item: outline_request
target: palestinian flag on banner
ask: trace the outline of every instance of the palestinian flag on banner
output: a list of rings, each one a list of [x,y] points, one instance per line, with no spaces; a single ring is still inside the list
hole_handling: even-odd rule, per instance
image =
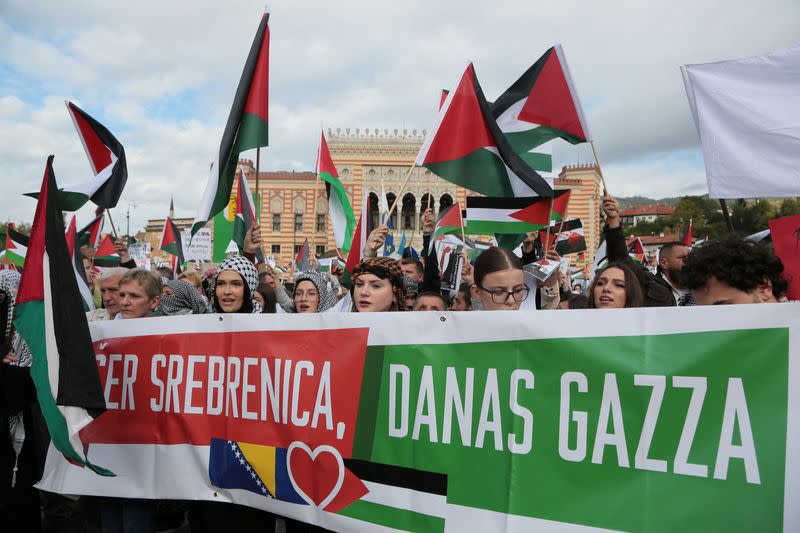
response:
[[[114,475],[109,471],[89,463],[86,453],[89,445],[80,440],[80,430],[103,412],[106,406],[90,334],[66,241],[56,182],[52,167],[53,155],[48,158],[34,219],[28,256],[16,300],[14,326],[28,345],[32,354],[31,377],[36,387],[37,399],[53,445],[73,464],[87,466],[101,475]]]
[[[692,219],[690,219],[687,227],[681,239],[681,243],[687,246],[692,246],[694,240],[692,234],[693,224]]]
[[[29,243],[29,237],[19,232],[15,229],[14,224],[9,222],[6,229],[5,254],[4,258],[6,262],[22,267],[24,265]]]
[[[121,143],[101,124],[73,103],[67,101],[65,103],[87,155],[94,177],[86,182],[65,187],[59,191],[63,211],[76,211],[90,200],[100,207],[111,208],[116,207],[127,181],[127,166],[125,152]],[[36,192],[27,195],[36,197]]]
[[[367,237],[368,211],[367,212],[368,203],[366,193],[362,198],[361,213],[351,240],[351,247],[344,267],[345,271],[342,280],[345,285],[350,285],[351,278],[351,274],[360,263],[366,248]]]
[[[492,113],[512,148],[517,154],[526,154],[531,150],[557,138],[576,144],[592,140],[582,107],[561,45],[557,45],[547,50],[539,59],[491,105]]]
[[[310,248],[309,243],[307,238],[306,238],[297,253],[295,260],[295,266],[297,271],[304,271],[311,270],[310,261]]]
[[[240,168],[237,172],[238,179],[237,182],[236,207],[232,235],[232,240],[236,243],[239,248],[240,253],[244,253],[244,246],[246,233],[257,222],[256,215],[256,208],[244,173]],[[265,260],[260,249],[256,253],[258,264],[263,263]]]
[[[269,13],[265,12],[262,17],[243,70],[215,160],[210,170],[208,181],[191,230],[192,236],[218,213],[224,210],[229,203],[239,154],[244,151],[268,145],[268,92],[269,70]]]
[[[456,89],[449,94],[440,111],[437,121],[428,133],[415,162],[419,166],[424,166],[437,175],[450,182],[490,197],[511,196],[553,196],[553,188],[515,152],[497,124],[476,77],[473,65],[469,64]]]
[[[354,215],[347,195],[331,157],[323,131],[321,138],[318,154],[316,169],[319,179],[325,183],[328,206],[336,247],[347,253],[351,246],[351,240],[356,223]]]
[[[83,262],[83,258],[80,252],[80,243],[78,242],[76,228],[76,215],[73,215],[67,228],[65,237],[69,256],[72,260],[73,272],[75,276],[77,286],[83,302],[84,311],[91,311],[95,309],[94,303]]]
[[[535,197],[466,197],[466,221],[464,229],[465,233],[473,235],[516,234],[529,233],[548,226],[550,219],[549,215],[551,198]]]
[[[103,208],[98,208],[95,213],[95,218],[77,233],[77,235],[79,246],[89,246],[95,251],[100,244],[104,222],[104,216],[105,212]]]
[[[103,238],[95,253],[93,264],[96,266],[103,267],[116,267],[120,265],[120,257],[115,248],[110,234],[106,234]]]
[[[165,218],[164,227],[160,241],[159,248],[163,251],[168,253],[176,257],[179,263],[184,263],[184,258],[181,235],[177,227],[170,217]]]
[[[429,255],[436,240],[450,234],[456,234],[461,235],[464,231],[463,220],[459,203],[456,203],[440,211],[438,218],[430,239],[429,249],[426,255]]]

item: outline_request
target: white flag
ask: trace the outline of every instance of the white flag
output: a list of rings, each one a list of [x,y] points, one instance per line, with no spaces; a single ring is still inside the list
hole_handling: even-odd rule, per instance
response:
[[[710,198],[739,198],[800,196],[800,46],[760,56],[714,63],[682,66],[682,72],[688,98],[703,149]]]

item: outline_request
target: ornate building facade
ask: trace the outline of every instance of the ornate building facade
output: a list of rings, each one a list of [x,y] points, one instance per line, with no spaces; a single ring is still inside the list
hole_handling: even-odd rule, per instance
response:
[[[350,200],[356,219],[360,216],[362,204],[366,199],[370,229],[379,222],[381,190],[385,191],[389,207],[400,196],[397,207],[391,218],[397,246],[405,232],[407,242],[419,250],[422,244],[420,214],[430,204],[436,214],[443,208],[458,201],[464,209],[466,197],[475,194],[433,175],[425,168],[414,167],[405,188],[403,183],[424,140],[426,131],[359,129],[328,129],[327,136],[331,156]],[[264,253],[282,266],[290,264],[307,238],[311,248],[318,256],[336,249],[328,212],[324,186],[313,172],[278,172],[259,172],[260,218]],[[567,214],[568,218],[579,218],[583,221],[587,247],[586,260],[591,263],[600,239],[600,221],[602,185],[595,165],[570,165],[564,167],[554,182],[556,189],[571,188],[572,192]],[[250,188],[255,192],[256,178],[252,160],[239,160],[245,170]],[[151,221],[154,230],[158,221]]]

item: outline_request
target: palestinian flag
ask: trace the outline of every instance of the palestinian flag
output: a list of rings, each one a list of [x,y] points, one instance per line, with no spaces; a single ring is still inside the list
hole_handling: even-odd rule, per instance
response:
[[[565,218],[570,197],[571,191],[570,189],[555,191],[551,213],[551,220],[560,221]]]
[[[77,235],[79,246],[88,246],[95,250],[97,249],[100,244],[104,222],[104,208],[98,208],[94,219],[77,233]]]
[[[256,215],[256,208],[245,176],[243,171],[237,169],[237,174],[238,178],[237,183],[236,208],[232,233],[232,239],[238,246],[240,253],[244,253],[244,247],[246,232],[257,222]],[[257,260],[259,264],[265,261],[262,251],[259,249],[256,253]]]
[[[435,240],[443,237],[449,234],[464,234],[463,220],[459,203],[456,203],[440,211],[438,218],[431,237],[429,247],[433,247]],[[432,248],[429,248],[427,255],[429,256]]]
[[[93,264],[96,266],[103,267],[116,267],[120,265],[120,257],[115,248],[110,234],[106,234],[103,238],[95,253]]]
[[[36,387],[38,401],[53,445],[73,464],[87,466],[101,475],[114,475],[108,471],[89,462],[85,453],[89,446],[80,440],[79,431],[105,410],[105,401],[89,330],[66,242],[57,186],[52,167],[53,155],[48,159],[34,219],[28,255],[16,301],[14,325],[31,350],[33,358],[31,377]]]
[[[184,258],[181,235],[177,227],[170,217],[165,218],[164,227],[160,241],[159,248],[163,251],[168,253],[176,257],[179,263],[184,263]]]
[[[297,253],[295,260],[295,266],[297,271],[304,271],[311,270],[310,261],[310,249],[308,239],[306,238]]]
[[[563,50],[559,44],[550,49],[540,58],[491,105],[492,113],[512,148],[517,154],[523,154],[554,139],[560,138],[573,144],[583,143],[592,140],[581,104],[570,73]]]
[[[644,262],[645,250],[641,238],[636,238],[628,247],[628,252],[631,257],[636,261],[640,263]]]
[[[548,226],[551,199],[544,197],[467,197],[466,204],[466,216],[465,233],[472,235],[513,234],[530,233]]]
[[[587,248],[584,230],[581,219],[572,219],[551,227],[551,231],[554,227],[556,233],[555,242],[555,249],[558,254],[562,256],[577,253],[583,254]]]
[[[366,193],[362,198],[361,214],[351,239],[351,245],[344,268],[345,270],[342,281],[346,285],[350,284],[351,274],[360,263],[364,252],[366,250],[368,214],[368,203]]]
[[[19,232],[15,229],[14,224],[9,222],[6,229],[5,253],[4,260],[9,263],[22,267],[24,265],[29,243],[29,237]]]
[[[127,166],[125,152],[121,143],[110,133],[108,129],[74,104],[67,101],[65,103],[87,155],[94,177],[86,182],[65,187],[59,191],[63,211],[76,211],[90,200],[100,207],[111,208],[116,207],[127,181]],[[37,197],[36,193],[30,193],[29,196]]]
[[[448,181],[490,197],[511,196],[553,196],[553,188],[515,152],[497,124],[476,77],[473,65],[469,64],[456,89],[449,94],[440,111],[437,121],[428,133],[415,162]]]
[[[687,246],[692,246],[694,240],[692,234],[693,224],[692,219],[690,219],[687,227],[681,239],[681,243]]]
[[[215,160],[211,168],[208,180],[191,232],[192,236],[218,213],[225,209],[230,199],[239,154],[244,151],[268,145],[268,91],[269,69],[269,13],[265,12],[262,17],[243,70]]]
[[[347,253],[351,247],[351,241],[356,222],[349,200],[332,160],[323,131],[321,137],[316,168],[317,176],[325,183],[328,206],[336,247]]]
[[[65,237],[69,256],[72,260],[73,272],[75,276],[77,286],[83,302],[84,311],[91,311],[95,309],[92,295],[83,263],[83,258],[80,252],[80,243],[78,242],[76,228],[76,215],[73,215],[67,228]]]
[[[446,89],[442,89],[441,95],[440,98],[439,109],[440,111],[445,102],[450,92]]]

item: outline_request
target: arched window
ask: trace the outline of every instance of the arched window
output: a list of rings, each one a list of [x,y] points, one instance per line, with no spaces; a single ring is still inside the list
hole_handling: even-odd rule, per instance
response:
[[[420,214],[430,207],[436,213],[436,203],[432,199],[432,195],[426,192],[421,198],[420,210]]]
[[[401,225],[401,229],[406,230],[415,230],[415,223],[417,218],[416,213],[416,200],[412,193],[407,193],[403,196],[401,216],[402,221]]]
[[[386,193],[386,209],[390,209],[395,202],[396,196],[394,193]],[[398,211],[396,207],[391,216],[391,228],[398,228]]]
[[[368,216],[369,226],[367,231],[370,232],[379,225],[379,205],[378,196],[374,192],[370,192],[368,199],[369,203],[368,208]]]
[[[440,197],[439,204],[439,212],[454,204],[453,199],[450,195],[445,193]]]

